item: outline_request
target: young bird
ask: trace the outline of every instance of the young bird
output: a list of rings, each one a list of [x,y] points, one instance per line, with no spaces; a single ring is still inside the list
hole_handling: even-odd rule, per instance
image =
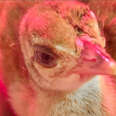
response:
[[[23,1],[17,1],[11,2],[7,1],[0,4],[1,13],[0,30],[0,44],[2,57],[1,60],[1,72],[2,76],[1,79],[3,82],[3,86],[1,86],[1,91],[5,90],[6,98],[14,112],[18,116],[76,116],[115,116],[116,111],[115,98],[115,85],[116,65],[114,61],[106,52],[104,48],[105,46],[105,40],[102,36],[98,26],[96,18],[93,12],[85,5],[79,2],[73,1],[50,1],[36,2],[32,1],[28,2],[21,0]],[[100,75],[112,75],[110,76],[98,76]],[[3,112],[1,110],[1,115],[3,116]]]

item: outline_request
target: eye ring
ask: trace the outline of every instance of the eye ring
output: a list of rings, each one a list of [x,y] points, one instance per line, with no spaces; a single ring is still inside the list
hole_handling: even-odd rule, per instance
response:
[[[35,50],[34,57],[35,61],[42,66],[46,68],[52,68],[56,66],[57,64],[57,56],[51,49],[46,47],[47,46],[41,46],[37,47],[37,49]]]

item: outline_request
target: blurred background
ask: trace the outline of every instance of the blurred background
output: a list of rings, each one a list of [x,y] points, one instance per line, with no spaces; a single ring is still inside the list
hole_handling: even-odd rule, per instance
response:
[[[112,57],[116,60],[116,0],[78,0],[80,1],[88,5],[89,5],[90,9],[96,14],[97,19],[99,23],[99,26],[103,35],[105,36],[106,40],[106,50],[110,53]]]

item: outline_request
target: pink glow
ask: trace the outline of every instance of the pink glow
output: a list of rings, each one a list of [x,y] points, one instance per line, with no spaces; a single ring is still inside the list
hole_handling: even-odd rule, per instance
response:
[[[83,43],[84,42],[80,41],[81,40],[77,38],[76,41],[76,45],[81,49],[83,49],[84,45],[83,47]]]
[[[6,92],[7,94],[6,89],[6,88],[2,81],[0,79],[0,92],[4,93],[5,96],[7,96]]]

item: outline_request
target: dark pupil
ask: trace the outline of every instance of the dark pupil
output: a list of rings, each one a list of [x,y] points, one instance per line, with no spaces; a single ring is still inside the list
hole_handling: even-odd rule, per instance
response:
[[[55,66],[56,66],[56,57],[53,55],[55,54],[43,52],[39,52],[37,56],[37,62],[41,65],[47,68],[51,68]]]
[[[52,64],[52,62],[54,59],[52,55],[45,53],[41,53],[40,59],[41,61],[42,62],[49,65],[51,62]]]
[[[37,46],[34,54],[34,60],[38,63],[44,67],[48,68],[52,68],[52,67],[56,66],[56,62],[57,58],[56,54],[50,49],[45,46]]]
[[[39,63],[41,65],[47,68],[51,68],[55,66],[56,66],[56,60],[57,58],[55,53],[49,48],[45,46],[36,46],[36,48],[34,56],[35,61]]]

